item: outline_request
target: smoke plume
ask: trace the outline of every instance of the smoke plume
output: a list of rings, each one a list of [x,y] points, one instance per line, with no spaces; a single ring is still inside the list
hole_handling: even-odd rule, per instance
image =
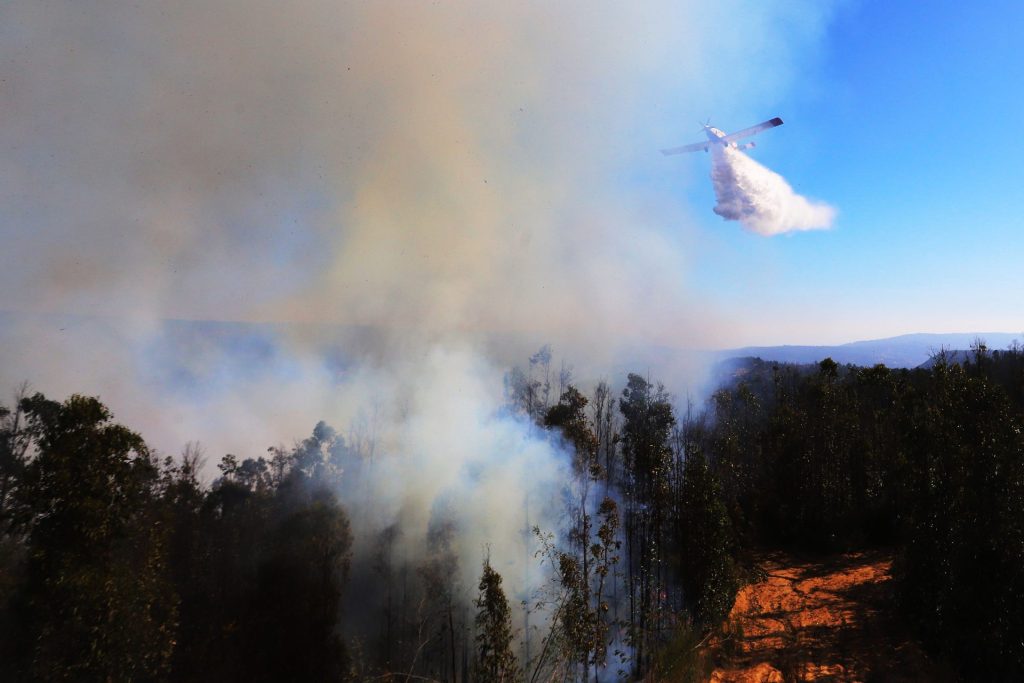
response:
[[[711,174],[717,201],[713,211],[724,219],[738,221],[751,231],[764,236],[769,236],[791,232],[831,228],[836,212],[830,205],[810,200],[796,193],[782,176],[765,167],[738,150],[715,147],[712,151],[712,167]]]
[[[626,345],[717,346],[728,321],[686,285],[697,236],[665,187],[639,185],[622,172],[665,175],[655,150],[678,135],[678,122],[696,117],[689,101],[724,113],[785,89],[803,52],[818,38],[828,14],[818,3],[654,3],[650,5],[450,2],[440,3],[300,1],[236,3],[224,0],[137,3],[87,0],[49,3],[17,1],[0,5],[0,290],[3,294],[1,387],[27,381],[52,396],[98,391],[119,417],[171,453],[198,437],[214,455],[260,453],[270,439],[298,438],[321,416],[342,427],[355,418],[355,400],[336,398],[360,362],[379,368],[452,344],[471,347],[500,368],[549,342],[602,375]],[[234,332],[189,336],[165,320],[267,322],[247,339]],[[737,14],[744,16],[746,35],[711,30]],[[345,373],[323,358],[341,346],[348,362]],[[352,387],[351,396],[381,394],[373,387]],[[732,73],[725,86],[706,66]]]
[[[581,3],[381,2],[180,0],[137,3],[77,0],[65,3],[9,2],[0,7],[0,280],[10,315],[0,318],[0,387],[26,380],[56,399],[72,392],[99,393],[121,420],[170,453],[199,438],[214,461],[226,452],[255,457],[275,443],[304,437],[321,417],[354,440],[375,443],[368,485],[349,505],[358,538],[399,524],[405,556],[416,557],[440,502],[454,510],[466,585],[471,585],[485,543],[513,586],[524,582],[521,509],[531,491],[548,499],[566,464],[565,453],[515,418],[502,416],[502,370],[548,341],[580,367],[606,368],[624,344],[712,346],[726,322],[685,285],[695,237],[672,198],[623,177],[623,169],[658,169],[656,150],[699,113],[667,93],[724,112],[785,87],[801,49],[819,37],[827,14],[818,3]],[[555,531],[560,521],[537,506],[531,522]],[[719,31],[741,15],[745,31]],[[708,65],[733,75],[723,86]],[[749,211],[791,222],[766,208]]]

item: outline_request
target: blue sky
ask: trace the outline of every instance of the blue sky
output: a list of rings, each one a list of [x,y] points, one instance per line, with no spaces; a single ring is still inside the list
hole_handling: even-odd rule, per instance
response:
[[[807,53],[792,84],[777,102],[765,103],[764,117],[782,115],[787,125],[760,136],[752,157],[786,177],[797,192],[832,203],[840,212],[833,230],[763,239],[711,214],[714,200],[709,183],[692,182],[687,193],[706,238],[706,254],[698,260],[692,282],[718,307],[732,313],[738,341],[745,343],[826,343],[923,331],[1024,331],[1024,223],[1020,216],[1024,105],[1024,54],[1020,42],[1024,2],[958,2],[910,3],[848,2],[835,13],[818,48]],[[706,175],[708,159],[695,154],[683,163],[695,166],[694,176]],[[750,125],[754,121],[714,121],[727,130]]]

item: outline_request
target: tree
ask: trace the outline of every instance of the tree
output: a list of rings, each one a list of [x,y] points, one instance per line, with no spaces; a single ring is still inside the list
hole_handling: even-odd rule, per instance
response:
[[[166,572],[167,535],[156,512],[158,470],[141,436],[112,421],[109,411],[97,399],[74,395],[62,404],[37,394],[21,401],[33,456],[27,464],[16,494],[20,502],[19,522],[26,531],[29,550],[27,580],[22,598],[27,609],[25,631],[32,648],[26,652],[28,675],[45,679],[131,680],[158,677],[168,672],[177,623],[177,598]]]
[[[730,610],[738,586],[737,575],[732,556],[732,532],[726,507],[721,498],[721,486],[702,453],[690,451],[687,455],[683,478],[680,525],[683,535],[680,545],[680,569],[685,601],[696,622],[706,626],[717,624]]]
[[[13,524],[17,502],[15,493],[27,463],[28,449],[30,444],[27,432],[23,427],[24,419],[22,404],[27,392],[27,384],[22,384],[16,395],[16,403],[13,411],[0,404],[0,539],[5,538],[14,531]]]
[[[609,573],[618,560],[618,511],[614,500],[606,495],[598,510],[602,523],[594,539],[589,493],[591,481],[601,478],[603,469],[598,460],[599,437],[587,415],[588,400],[573,386],[569,384],[556,405],[549,409],[545,417],[545,427],[559,429],[564,439],[573,445],[574,457],[573,461],[579,502],[570,513],[574,521],[569,540],[576,554],[560,553],[558,560],[559,579],[565,593],[559,618],[564,648],[570,661],[581,664],[584,675],[590,665],[604,666],[606,662],[609,605],[604,594]],[[605,415],[599,410],[597,417],[602,421]]]
[[[244,678],[251,680],[339,680],[346,674],[349,662],[345,645],[338,632],[342,592],[349,565],[352,539],[348,519],[331,492],[318,487],[293,492],[279,490],[273,525],[267,530],[269,541],[258,570],[256,588],[247,615],[249,636],[244,647],[249,669]]]
[[[24,384],[19,392],[14,411],[0,405],[0,661],[16,662],[28,646],[23,641],[25,635],[15,612],[16,599],[25,580],[26,549],[23,530],[15,525],[16,512],[19,506],[16,492],[22,477],[27,460],[28,441],[24,433],[20,400],[25,394]]]
[[[573,466],[578,504],[570,503],[570,514],[574,521],[569,539],[578,551],[581,576],[580,582],[581,598],[584,604],[589,603],[590,579],[590,559],[588,553],[592,524],[589,508],[589,495],[591,481],[599,477],[601,468],[597,461],[598,439],[586,414],[587,399],[573,386],[569,385],[560,398],[559,403],[549,409],[544,418],[546,428],[559,430],[563,438],[571,444],[573,449]]]
[[[626,505],[625,525],[629,566],[630,606],[630,627],[637,673],[642,673],[650,655],[650,639],[659,631],[665,584],[665,531],[668,526],[671,500],[672,451],[668,441],[675,421],[669,397],[661,384],[655,385],[636,374],[630,374],[618,406],[624,418],[622,428],[622,448]]]
[[[932,371],[922,410],[912,413],[906,448],[909,456],[909,529],[895,568],[904,607],[914,616],[931,645],[953,655],[967,671],[998,680],[1017,680],[1024,671],[1024,580],[1019,569],[1024,548],[1024,420],[1012,411],[1005,392],[971,369],[939,362]]]
[[[617,481],[617,448],[618,436],[615,431],[615,409],[616,401],[609,386],[606,382],[600,381],[594,390],[591,405],[591,420],[594,427],[594,433],[597,439],[597,460],[601,465],[605,482],[604,493],[607,496],[613,483]]]
[[[337,680],[349,675],[348,651],[340,636],[341,599],[348,571],[352,539],[347,515],[333,491],[341,467],[336,461],[343,443],[331,428],[320,422],[311,436],[290,449],[270,448],[271,458],[241,459],[227,454],[218,466],[223,475],[204,491],[195,477],[202,453],[194,444],[187,447],[179,465],[165,465],[162,488],[165,517],[174,528],[171,565],[181,601],[182,622],[174,658],[173,677],[180,680]]]
[[[540,423],[548,411],[552,386],[551,373],[552,349],[547,343],[529,358],[529,369],[528,373],[515,366],[505,374],[504,382],[507,407],[515,413],[527,415],[531,422]],[[571,371],[563,367],[558,380],[567,384],[571,379]]]
[[[474,603],[477,608],[475,623],[477,632],[475,642],[477,647],[476,676],[487,683],[499,683],[517,681],[520,675],[512,649],[513,636],[509,603],[502,588],[502,576],[491,567],[488,556],[483,563],[483,570],[479,585],[479,594]]]

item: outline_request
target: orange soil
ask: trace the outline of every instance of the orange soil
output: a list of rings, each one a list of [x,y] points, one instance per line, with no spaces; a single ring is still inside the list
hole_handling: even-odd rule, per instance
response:
[[[725,634],[712,644],[710,654],[716,666],[710,680],[714,683],[781,683],[785,681],[909,681],[946,679],[899,626],[888,607],[892,597],[891,557],[875,553],[853,553],[825,560],[805,561],[779,554],[766,556],[760,564],[765,576],[761,581],[745,586],[739,593],[727,621]]]

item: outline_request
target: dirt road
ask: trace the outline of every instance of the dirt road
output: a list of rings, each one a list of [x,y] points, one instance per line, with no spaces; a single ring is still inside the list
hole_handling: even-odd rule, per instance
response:
[[[712,645],[711,656],[716,666],[710,678],[713,683],[780,683],[784,681],[936,681],[949,680],[927,658],[893,616],[892,599],[891,556],[879,553],[854,553],[823,560],[804,560],[779,554],[765,556],[760,563],[765,579],[742,588],[729,616],[726,635]]]

